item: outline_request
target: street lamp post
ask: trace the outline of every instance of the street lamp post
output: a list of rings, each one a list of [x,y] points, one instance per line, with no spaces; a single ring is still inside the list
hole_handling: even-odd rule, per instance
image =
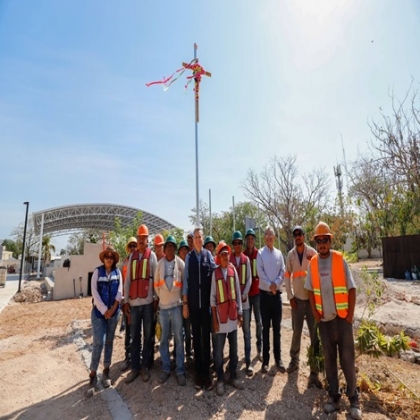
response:
[[[26,236],[27,224],[28,214],[29,202],[25,202],[22,204],[26,205],[26,212],[24,228],[23,240],[22,251],[21,261],[19,278],[18,293],[21,291],[21,283],[23,271],[25,256],[26,240]]]

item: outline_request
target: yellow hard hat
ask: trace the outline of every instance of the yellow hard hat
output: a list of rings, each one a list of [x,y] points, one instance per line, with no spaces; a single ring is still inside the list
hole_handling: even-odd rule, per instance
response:
[[[130,237],[125,247],[126,252],[129,253],[130,253],[129,249],[129,245],[133,243],[137,244],[137,239],[134,237]]]
[[[315,230],[313,237],[313,239],[314,239],[319,236],[329,236],[333,239],[333,235],[328,225],[324,222],[319,222],[316,227]]]

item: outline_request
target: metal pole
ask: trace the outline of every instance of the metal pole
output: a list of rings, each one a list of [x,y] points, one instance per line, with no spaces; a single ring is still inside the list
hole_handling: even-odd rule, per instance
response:
[[[233,210],[233,231],[237,230],[235,228],[235,205],[234,196],[232,196]]]
[[[212,236],[212,218],[211,201],[211,189],[209,189],[209,208],[210,224],[210,236]]]
[[[43,233],[44,219],[44,213],[42,213],[41,225],[40,236],[39,250],[38,254],[37,273],[37,279],[41,278],[40,277],[40,266],[41,262],[42,246]],[[44,269],[45,267],[45,260],[44,262]]]
[[[259,239],[259,248],[261,248],[261,227],[259,210],[259,205],[257,205],[257,217],[258,223]]]
[[[19,277],[18,292],[18,294],[21,290],[21,284],[22,276],[24,268],[25,253],[26,243],[26,236],[27,224],[28,214],[29,202],[22,203],[26,205],[26,214],[25,219],[24,230],[22,250],[21,264]]]
[[[199,200],[199,173],[198,150],[198,121],[197,108],[196,106],[195,119],[195,149],[196,171],[196,226],[200,228]],[[197,58],[197,45],[198,44],[194,43],[194,60],[198,59]],[[196,99],[194,98],[194,99],[196,103]]]

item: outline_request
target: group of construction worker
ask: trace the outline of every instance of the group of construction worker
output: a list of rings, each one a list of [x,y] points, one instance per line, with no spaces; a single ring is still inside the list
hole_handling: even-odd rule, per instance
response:
[[[345,392],[350,401],[350,416],[355,419],[361,418],[354,362],[354,343],[352,329],[355,304],[355,285],[349,268],[341,253],[331,250],[332,233],[327,224],[320,222],[315,229],[316,250],[305,243],[305,230],[299,225],[293,229],[294,247],[287,255],[285,263],[281,251],[274,246],[276,238],[274,230],[269,225],[264,232],[264,247],[258,250],[255,245],[256,236],[253,229],[248,229],[243,239],[241,231],[234,231],[230,243],[221,240],[217,245],[210,235],[204,238],[202,228],[197,228],[178,244],[171,234],[165,240],[161,234],[154,237],[154,252],[149,246],[149,232],[146,225],[139,226],[136,237],[130,238],[126,246],[127,256],[121,266],[123,285],[119,296],[117,288],[113,298],[105,297],[114,307],[120,298],[126,327],[125,359],[121,365],[121,370],[131,369],[124,381],[128,384],[140,376],[145,383],[151,378],[150,370],[154,360],[154,341],[157,321],[160,328],[159,348],[162,366],[158,381],[163,385],[174,369],[179,386],[186,385],[186,365],[194,366],[194,385],[196,389],[216,390],[217,395],[224,395],[226,383],[237,389],[244,389],[238,377],[238,329],[242,327],[244,346],[246,376],[252,377],[254,373],[251,354],[251,313],[255,321],[256,357],[261,363],[261,373],[267,373],[270,368],[270,331],[273,330],[271,342],[275,365],[271,368],[291,375],[299,369],[302,330],[306,318],[312,350],[319,352],[321,339],[329,396],[323,410],[329,415],[340,409],[341,392],[338,379],[337,354],[347,383]],[[290,352],[290,361],[286,369],[281,357],[282,290],[284,285],[291,308],[293,334]],[[322,387],[317,367],[312,367],[308,380],[308,387]],[[224,351],[227,340],[229,345],[229,361],[224,369]],[[106,302],[95,301],[95,310],[100,306],[106,320]],[[110,359],[109,354],[104,369],[108,378]],[[172,362],[169,343],[173,337],[174,346]],[[214,384],[210,370],[212,363],[217,380]],[[96,374],[98,359],[94,369],[90,375]]]

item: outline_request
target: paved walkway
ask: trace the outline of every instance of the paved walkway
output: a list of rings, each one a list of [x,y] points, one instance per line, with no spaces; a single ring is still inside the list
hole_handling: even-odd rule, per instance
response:
[[[18,290],[19,280],[19,274],[11,274],[7,276],[6,283],[4,287],[0,287],[0,314],[4,308],[9,302]],[[21,287],[22,289],[24,280],[28,276],[22,278]]]

